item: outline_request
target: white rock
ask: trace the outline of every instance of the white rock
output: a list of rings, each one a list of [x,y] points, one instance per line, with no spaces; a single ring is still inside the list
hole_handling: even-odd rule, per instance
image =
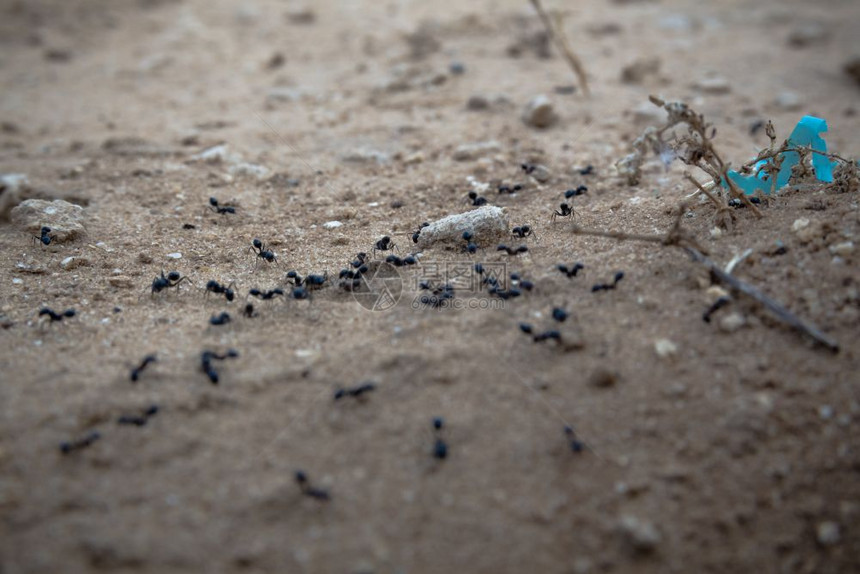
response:
[[[341,227],[344,224],[341,222],[336,220],[332,220],[327,222],[323,224],[323,227],[327,229],[333,229]]]
[[[792,227],[793,232],[797,232],[809,226],[810,222],[808,218],[798,218],[793,222]]]
[[[818,542],[825,546],[832,546],[839,543],[840,539],[840,528],[838,524],[832,521],[826,521],[818,524],[816,530]]]
[[[659,339],[655,341],[655,350],[658,356],[662,358],[668,358],[677,354],[678,350],[678,345],[668,339]]]
[[[731,92],[731,86],[728,81],[728,80],[722,77],[715,76],[699,79],[693,86],[706,94],[717,95],[727,94]]]
[[[7,218],[11,209],[20,202],[22,192],[26,190],[29,186],[27,176],[23,174],[7,173],[9,174],[0,174],[0,220]]]
[[[546,128],[554,124],[558,119],[553,103],[546,95],[538,95],[528,102],[524,109],[522,116],[523,121],[528,125],[539,128]]]
[[[464,213],[451,215],[431,223],[420,232],[418,243],[419,248],[423,248],[438,242],[457,242],[462,243],[462,235],[464,231],[471,231],[475,236],[475,240],[478,245],[487,245],[491,240],[510,236],[506,210],[495,206],[484,206]]]
[[[220,144],[205,149],[192,157],[191,159],[197,161],[203,161],[209,163],[215,164],[223,162],[231,162],[238,161],[238,157],[231,153],[227,144]]]
[[[784,111],[796,111],[802,108],[803,102],[799,95],[793,92],[785,91],[778,94],[773,103],[780,109]]]
[[[172,259],[180,259],[182,258],[182,254],[178,252],[173,252],[175,253],[170,253],[165,256]]]
[[[651,521],[641,520],[632,516],[623,516],[620,521],[620,530],[628,541],[636,551],[645,553],[654,551],[662,539],[660,533]]]
[[[463,144],[457,147],[452,156],[455,161],[470,161],[492,154],[497,153],[501,151],[501,145],[495,139],[490,141],[478,142]]]
[[[37,199],[30,199],[21,203],[10,212],[12,221],[33,235],[38,235],[42,226],[50,226],[54,242],[60,243],[73,240],[85,234],[86,230],[84,224],[86,214],[83,207],[61,200],[48,201]]]
[[[723,332],[730,333],[737,331],[746,324],[746,320],[744,316],[737,312],[733,312],[722,317],[719,322],[719,327]]]
[[[90,265],[89,259],[83,257],[75,256],[70,256],[63,259],[60,263],[60,267],[65,270],[70,270],[78,267]]]
[[[852,241],[847,241],[828,246],[831,254],[838,256],[845,257],[852,255],[854,251],[854,245]]]
[[[234,176],[246,176],[253,177],[257,179],[263,179],[268,175],[269,171],[266,167],[256,164],[244,162],[239,162],[229,167],[228,172]]]

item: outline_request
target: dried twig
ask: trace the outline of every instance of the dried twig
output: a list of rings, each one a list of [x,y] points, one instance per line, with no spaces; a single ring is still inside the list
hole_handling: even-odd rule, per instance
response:
[[[578,226],[573,227],[573,234],[605,237],[620,240],[636,240],[678,246],[685,250],[695,261],[707,267],[716,278],[736,290],[756,300],[773,313],[779,320],[810,337],[833,352],[838,352],[839,346],[837,342],[825,334],[814,325],[796,316],[781,304],[763,293],[755,287],[739,279],[723,269],[706,256],[706,251],[696,244],[695,239],[684,232],[680,226],[681,218],[686,210],[686,206],[682,205],[673,226],[665,236],[643,235],[633,234],[617,231],[607,231],[583,229]]]
[[[554,24],[548,14],[544,9],[540,0],[530,0],[542,21],[549,35],[554,41],[559,49],[566,58],[577,77],[583,92],[586,97],[590,95],[585,71],[581,61],[572,50],[565,35],[560,20],[559,16]]]

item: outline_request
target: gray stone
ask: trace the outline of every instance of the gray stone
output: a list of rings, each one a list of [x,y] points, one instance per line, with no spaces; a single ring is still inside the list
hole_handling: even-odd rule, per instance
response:
[[[83,207],[61,200],[48,201],[37,199],[30,199],[21,203],[11,211],[11,219],[17,225],[33,235],[38,235],[42,226],[50,227],[54,242],[60,243],[76,239],[87,233],[84,224],[86,214]]]
[[[796,111],[802,108],[803,102],[799,95],[790,91],[785,91],[778,94],[773,103],[781,110],[786,111]]]
[[[704,93],[714,95],[721,95],[731,93],[731,86],[726,78],[716,76],[699,79],[694,85],[694,87]]]
[[[649,553],[655,550],[662,540],[662,536],[655,526],[649,521],[639,519],[633,516],[628,515],[621,518],[619,526],[623,536],[635,551],[642,553]]]
[[[832,546],[838,544],[841,538],[840,527],[836,522],[830,521],[826,521],[818,524],[816,529],[817,539],[820,544],[824,546]]]
[[[528,125],[538,128],[546,128],[551,126],[557,122],[558,116],[555,111],[553,103],[546,95],[538,95],[528,102],[524,109],[522,117],[523,121]]]
[[[474,233],[476,242],[480,245],[487,245],[493,240],[505,237],[509,237],[510,233],[506,210],[495,206],[484,206],[461,214],[451,215],[431,223],[428,227],[423,228],[419,236],[418,245],[420,249],[438,242],[457,242],[462,243],[462,235],[465,230]]]
[[[23,192],[29,188],[27,176],[23,174],[18,174],[10,173],[8,174],[0,174],[0,220],[6,220],[12,208],[20,203]]]
[[[455,150],[452,157],[457,161],[471,161],[492,154],[497,153],[501,151],[501,145],[496,141],[492,140],[490,141],[469,143],[458,146]]]

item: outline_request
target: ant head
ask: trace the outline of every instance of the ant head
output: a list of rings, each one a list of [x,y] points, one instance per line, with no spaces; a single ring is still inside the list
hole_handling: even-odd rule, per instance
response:
[[[418,262],[417,261],[414,256],[410,255],[403,259],[403,262],[409,265],[413,265]]]
[[[428,222],[424,222],[419,226],[422,228],[424,228],[430,226],[430,223]]]
[[[524,323],[519,323],[519,328],[523,333],[530,334],[533,332],[533,328],[530,324]]]
[[[261,293],[260,289],[252,288],[249,292],[250,295],[253,296],[259,296]]]
[[[291,278],[296,278],[298,274],[297,273],[295,270],[292,270],[287,272],[286,277]]]
[[[308,479],[307,480],[307,476],[303,471],[299,470],[298,469],[295,473],[295,479],[298,484],[303,485],[307,483]]]
[[[252,242],[253,246],[258,249],[261,249],[262,247],[262,243],[260,239],[256,238],[254,238]]]
[[[566,203],[563,203],[559,205],[562,210],[566,210],[569,209],[569,205]]]
[[[477,192],[473,191],[469,191],[468,193],[468,197],[473,200],[477,198]]]
[[[519,253],[523,253],[528,252],[528,247],[524,245],[522,245],[517,248],[517,252]]]
[[[361,273],[367,273],[369,269],[367,265],[363,265],[357,270]]]
[[[474,266],[474,268],[475,272],[479,274],[483,274],[484,270],[483,265],[480,263],[476,263]]]
[[[209,290],[217,289],[221,285],[215,280],[209,280],[206,285],[206,288]]]
[[[389,236],[383,236],[381,240],[383,244],[386,244],[390,242],[391,240]]]
[[[564,322],[568,316],[568,313],[564,309],[560,308],[554,308],[552,311],[552,317],[555,321],[560,322]]]
[[[462,238],[467,241],[471,241],[471,240],[474,236],[472,232],[470,231],[464,231],[462,235]]]
[[[272,292],[278,295],[284,295],[284,294],[283,290],[279,288],[275,288]]]
[[[226,354],[227,357],[231,358],[235,358],[239,356],[239,352],[237,350],[233,349],[229,349]]]
[[[614,277],[614,282],[617,282],[624,278],[624,272],[620,271],[616,273]]]
[[[225,290],[225,298],[229,301],[233,302],[235,294],[233,290],[229,288]]]
[[[521,231],[525,233],[528,233],[531,229],[529,225],[524,225],[522,226],[521,227]]]
[[[439,430],[443,427],[444,423],[444,419],[441,417],[433,417],[432,422],[434,429]]]
[[[49,233],[51,230],[51,228],[46,226],[42,226],[44,227],[41,227],[41,234],[43,235]]]
[[[209,204],[212,206],[216,207],[218,206],[218,202],[216,198],[214,197],[210,197],[209,200]]]
[[[74,309],[66,309],[68,310],[64,311],[63,316],[70,318],[75,316],[76,312]]]
[[[181,277],[180,273],[176,271],[172,271],[167,274],[167,279],[172,282],[178,281]]]

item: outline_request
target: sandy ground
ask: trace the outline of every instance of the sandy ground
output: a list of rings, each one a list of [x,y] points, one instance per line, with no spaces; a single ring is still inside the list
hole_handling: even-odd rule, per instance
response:
[[[754,251],[734,272],[840,341],[838,355],[818,347],[742,297],[704,323],[710,276],[675,248],[573,235],[569,221],[549,222],[564,190],[585,184],[589,192],[575,199],[578,224],[654,235],[670,228],[679,199],[691,192],[680,167],[650,163],[639,186],[629,187],[612,169],[650,119],[649,92],[690,103],[718,128],[717,146],[730,161],[741,164],[768,143],[752,123],[771,118],[783,139],[804,113],[828,119],[830,150],[860,156],[859,88],[841,69],[857,45],[860,5],[853,1],[567,2],[566,31],[587,66],[593,96],[564,92],[576,79],[555,51],[541,58],[540,23],[526,2],[315,2],[310,10],[286,1],[3,1],[0,22],[0,172],[28,175],[24,198],[64,199],[85,207],[87,234],[74,241],[41,246],[19,225],[0,223],[0,572],[171,571],[322,572],[847,572],[860,568],[859,255],[830,249],[860,235],[857,194],[811,190],[783,194],[762,207],[762,220],[739,208],[732,232],[713,236],[714,209],[697,201],[683,224],[721,265],[748,248]],[[485,184],[488,202],[506,207],[510,223],[535,227],[526,255],[502,256],[491,243],[474,255],[436,246],[423,250],[421,266],[402,268],[403,298],[388,311],[368,311],[332,282],[309,301],[256,302],[257,317],[241,316],[249,288],[283,287],[285,270],[336,275],[355,255],[390,234],[401,257],[412,251],[410,236],[420,223],[467,210],[466,193]],[[457,294],[467,309],[412,309],[418,282],[441,264],[503,263],[536,285],[521,298],[503,302],[478,292]],[[533,342],[517,330],[520,321],[549,329],[553,306],[570,311],[563,335],[582,344],[577,350]],[[543,131],[522,123],[521,108],[541,92],[552,97],[559,121]],[[212,386],[200,368],[200,351],[232,348],[241,356],[218,364],[220,384]],[[661,68],[638,85],[621,82],[621,69],[640,58],[659,58]],[[481,159],[454,161],[457,145],[495,140],[499,148]],[[191,281],[151,296],[150,285],[163,268],[186,275]],[[303,495],[293,478],[299,468],[332,497],[327,503]],[[209,279],[236,284],[235,302],[200,291]],[[447,459],[434,459],[432,417],[443,417]],[[42,306],[78,311],[75,317],[47,326],[36,315]],[[278,263],[257,263],[247,249],[259,237],[277,254]],[[539,186],[519,169],[522,162],[544,163],[552,178]],[[58,446],[96,430],[102,437],[89,447],[63,455]],[[375,381],[366,397],[332,400],[336,388]],[[118,416],[138,414],[152,404],[161,410],[143,426],[118,425]],[[193,159],[196,154],[222,142],[229,147],[219,164]],[[128,371],[150,352],[159,358],[132,384]],[[621,269],[626,275],[613,291],[590,292]],[[572,453],[564,426],[573,426],[587,449]],[[578,261],[586,268],[568,280],[554,266]],[[789,47],[787,38],[816,23],[803,47]],[[217,215],[206,207],[211,195],[238,213]],[[209,316],[227,310],[234,320],[227,326],[209,326]],[[496,194],[498,181],[527,186],[516,195]],[[728,86],[702,90],[696,83],[716,75]],[[466,108],[474,94],[489,100],[488,110]],[[796,234],[792,225],[804,217],[816,233]],[[661,358],[654,345],[670,340],[676,350]],[[745,326],[727,333],[726,316],[744,319]],[[60,267],[72,255],[81,266]]]

